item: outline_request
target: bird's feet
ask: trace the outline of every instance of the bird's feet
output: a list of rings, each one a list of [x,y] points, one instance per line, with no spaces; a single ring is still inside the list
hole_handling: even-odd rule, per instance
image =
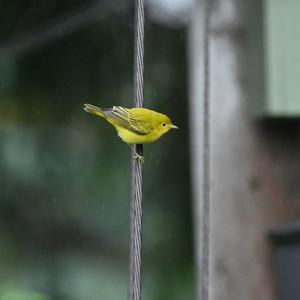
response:
[[[132,159],[136,159],[142,162],[143,163],[144,163],[145,157],[140,155],[136,153],[135,154],[132,158]]]
[[[145,157],[141,155],[138,154],[135,150],[133,145],[127,144],[131,149],[134,155],[133,154],[132,159],[136,159],[142,162],[143,163],[144,163]]]

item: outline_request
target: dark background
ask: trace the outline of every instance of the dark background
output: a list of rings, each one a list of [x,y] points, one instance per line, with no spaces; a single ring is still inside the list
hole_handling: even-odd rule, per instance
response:
[[[0,147],[0,299],[88,299],[127,299],[130,184],[130,149],[122,143],[110,125],[85,113],[82,107],[85,102],[104,107],[119,105],[129,107],[133,105],[133,69],[134,9],[131,1],[72,1],[50,0],[39,1],[3,0],[0,4]],[[144,185],[143,290],[145,300],[194,299],[194,282],[188,135],[186,48],[186,31],[184,27],[157,24],[149,18],[146,10],[145,55],[145,106],[168,114],[180,130],[169,133],[156,143],[145,147]]]

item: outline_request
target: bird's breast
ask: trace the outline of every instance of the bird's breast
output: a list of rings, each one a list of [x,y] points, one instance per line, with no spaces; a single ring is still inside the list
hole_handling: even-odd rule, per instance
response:
[[[125,142],[129,144],[142,144],[151,143],[157,140],[160,136],[161,135],[157,134],[155,130],[154,130],[149,133],[145,135],[140,135],[129,130],[125,128],[117,128],[117,131],[120,138]]]

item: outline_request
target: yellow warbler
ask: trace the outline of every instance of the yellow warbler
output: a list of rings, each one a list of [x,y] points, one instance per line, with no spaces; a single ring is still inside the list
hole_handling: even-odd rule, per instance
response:
[[[130,108],[130,109],[119,106],[113,106],[112,108],[102,109],[90,104],[84,104],[84,110],[89,113],[99,116],[105,119],[116,128],[118,135],[123,141],[129,145],[136,144],[142,144],[151,143],[159,139],[164,134],[168,132],[171,128],[177,129],[178,127],[172,124],[171,120],[165,115],[149,109],[141,108]],[[135,158],[143,160],[143,158],[135,152]]]

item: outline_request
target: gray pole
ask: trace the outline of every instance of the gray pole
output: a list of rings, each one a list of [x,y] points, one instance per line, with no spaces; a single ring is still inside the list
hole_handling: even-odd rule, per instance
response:
[[[210,270],[209,266],[210,248],[210,93],[210,76],[209,72],[210,64],[209,32],[210,26],[210,0],[202,0],[195,3],[196,6],[194,11],[201,12],[201,16],[197,15],[194,19],[195,24],[193,24],[191,34],[191,51],[190,55],[191,75],[191,90],[192,104],[190,114],[191,118],[192,152],[191,156],[193,164],[192,169],[193,174],[194,204],[195,239],[196,243],[197,283],[197,292],[199,300],[209,300],[209,282]]]

